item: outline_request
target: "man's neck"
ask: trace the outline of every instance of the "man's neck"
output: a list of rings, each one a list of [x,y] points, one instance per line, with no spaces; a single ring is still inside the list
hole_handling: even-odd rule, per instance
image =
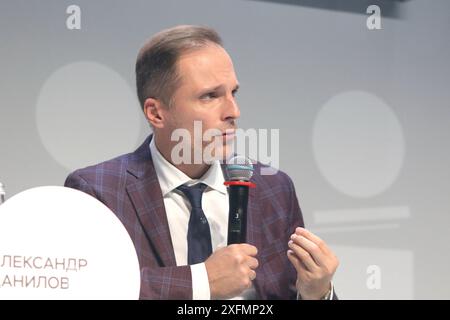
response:
[[[155,143],[156,147],[160,153],[165,159],[179,170],[185,174],[192,179],[198,179],[202,177],[206,173],[210,167],[210,165],[205,163],[197,164],[174,164],[171,158],[171,154],[173,146],[169,143],[165,143],[161,141],[158,137],[154,135]]]

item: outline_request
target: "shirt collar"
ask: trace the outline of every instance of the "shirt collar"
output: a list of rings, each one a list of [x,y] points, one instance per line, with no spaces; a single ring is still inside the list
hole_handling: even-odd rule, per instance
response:
[[[225,179],[224,178],[221,166],[219,161],[215,160],[211,165],[207,172],[199,179],[192,179],[169,162],[163,156],[156,147],[154,136],[149,145],[151,155],[155,169],[160,185],[163,197],[181,185],[185,184],[192,185],[200,182],[204,183],[209,187],[226,195],[227,190],[224,184]]]

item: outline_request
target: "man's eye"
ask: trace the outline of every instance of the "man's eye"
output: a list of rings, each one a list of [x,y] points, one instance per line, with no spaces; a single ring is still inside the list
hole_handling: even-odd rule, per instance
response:
[[[235,97],[238,92],[238,90],[233,90],[232,93],[233,97]]]
[[[201,99],[204,100],[208,100],[212,99],[217,98],[217,97],[216,93],[212,92],[205,94],[201,96]]]

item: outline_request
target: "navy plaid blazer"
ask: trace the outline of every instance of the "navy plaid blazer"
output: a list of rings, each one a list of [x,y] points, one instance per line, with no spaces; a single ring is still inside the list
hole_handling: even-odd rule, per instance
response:
[[[77,170],[69,175],[65,182],[65,186],[80,190],[98,199],[113,211],[124,225],[136,248],[141,270],[141,278],[140,299],[192,299],[192,286],[190,266],[176,266],[176,262],[161,190],[151,157],[149,146],[152,136],[150,135],[136,151],[96,165]],[[286,174],[280,171],[274,175],[260,175],[261,164],[257,162],[252,180],[258,187],[250,189],[247,215],[247,242],[257,247],[259,265],[254,283],[258,299],[296,299],[296,272],[286,255],[288,241],[297,226],[305,226],[292,181]]]

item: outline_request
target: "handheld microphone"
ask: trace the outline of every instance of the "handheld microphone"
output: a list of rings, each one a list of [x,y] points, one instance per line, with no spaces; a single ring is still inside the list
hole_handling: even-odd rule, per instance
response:
[[[257,186],[249,181],[253,173],[253,166],[250,160],[241,156],[236,156],[229,160],[226,169],[229,181],[225,181],[224,184],[228,187],[229,197],[229,209],[228,232],[228,237],[227,241],[228,245],[233,244],[246,242],[247,210],[249,189]]]

